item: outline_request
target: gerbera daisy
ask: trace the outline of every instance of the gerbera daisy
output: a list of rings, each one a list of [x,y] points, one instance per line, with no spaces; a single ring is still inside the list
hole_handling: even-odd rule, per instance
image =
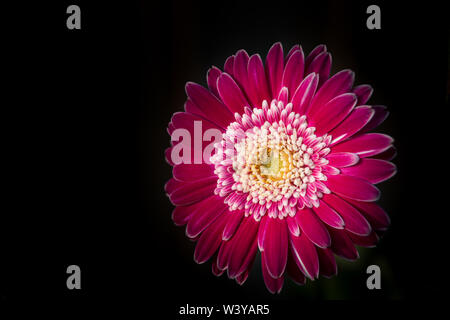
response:
[[[259,250],[264,282],[271,293],[280,292],[286,275],[302,285],[307,278],[313,280],[320,275],[330,277],[338,273],[334,254],[352,260],[359,258],[355,245],[369,247],[374,246],[390,222],[388,215],[376,203],[381,193],[374,185],[393,176],[397,169],[390,161],[396,154],[392,138],[384,134],[369,132],[386,119],[388,112],[384,106],[365,105],[372,93],[370,85],[353,86],[355,74],[350,70],[343,70],[330,77],[331,57],[324,45],[319,45],[305,58],[302,48],[296,44],[285,57],[282,45],[276,42],[271,48],[264,63],[258,54],[250,56],[242,49],[226,60],[223,71],[213,66],[207,73],[208,89],[191,82],[186,84],[187,100],[183,112],[175,113],[167,129],[172,138],[172,146],[166,150],[166,159],[173,167],[173,176],[164,187],[175,208],[171,217],[177,226],[187,224],[186,235],[197,241],[194,258],[197,263],[203,263],[212,258],[212,272],[219,276],[226,270],[229,277],[241,284],[245,282]],[[214,129],[220,133],[211,153],[212,136],[201,132]],[[179,128],[195,139],[182,142],[176,133]],[[212,155],[201,160],[207,148]],[[182,143],[194,152],[180,147]]]

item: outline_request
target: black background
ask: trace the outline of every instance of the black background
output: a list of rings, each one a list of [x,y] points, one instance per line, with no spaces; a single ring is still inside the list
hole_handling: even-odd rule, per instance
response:
[[[275,319],[280,313],[314,308],[312,302],[327,298],[367,300],[362,306],[371,306],[373,300],[440,300],[448,272],[446,216],[446,187],[441,184],[448,172],[446,123],[445,110],[447,106],[448,16],[443,8],[426,4],[374,2],[381,7],[382,30],[367,30],[365,9],[373,2],[309,1],[206,2],[201,3],[157,1],[90,2],[77,0],[14,8],[19,17],[8,25],[13,51],[8,63],[14,69],[9,82],[13,99],[5,119],[11,125],[5,136],[9,147],[8,190],[5,194],[9,208],[2,213],[8,220],[1,224],[4,253],[0,286],[2,302],[43,300],[73,305],[112,302],[139,304],[167,312],[165,318],[175,318],[179,307],[186,304],[270,303]],[[307,52],[324,42],[333,56],[332,74],[346,67],[356,71],[356,84],[369,83],[376,89],[369,103],[388,105],[391,115],[380,129],[396,139],[398,175],[380,186],[383,192],[381,202],[392,218],[392,226],[378,248],[369,250],[364,260],[353,267],[344,265],[336,280],[320,280],[301,288],[287,282],[281,295],[273,296],[265,289],[259,269],[242,288],[224,276],[217,278],[210,273],[210,263],[198,266],[192,259],[194,244],[185,238],[183,228],[175,227],[170,219],[172,207],[163,190],[164,183],[172,176],[162,154],[170,142],[166,129],[172,113],[181,110],[185,99],[184,84],[190,80],[206,86],[206,71],[212,64],[222,68],[225,58],[243,47],[251,54],[260,53],[264,58],[272,43],[281,41],[286,51],[299,42]],[[389,271],[381,291],[367,291],[365,267],[381,258]],[[80,265],[82,272],[82,291],[66,289],[66,267],[72,264]],[[77,3],[81,8],[82,30],[66,29],[66,7]],[[325,281],[334,284],[335,295],[328,296]]]

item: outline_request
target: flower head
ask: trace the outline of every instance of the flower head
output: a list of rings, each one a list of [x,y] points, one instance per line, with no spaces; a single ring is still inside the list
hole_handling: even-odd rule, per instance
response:
[[[330,77],[331,56],[323,45],[317,47],[305,58],[301,46],[294,46],[285,57],[280,42],[271,47],[264,65],[259,55],[249,56],[243,49],[227,59],[223,71],[215,67],[209,69],[207,79],[208,89],[194,83],[186,84],[187,99],[184,112],[174,114],[168,128],[173,144],[166,152],[166,158],[173,167],[173,178],[167,182],[165,189],[175,207],[172,218],[177,225],[187,224],[186,235],[198,241],[194,255],[196,261],[201,264],[211,258],[213,274],[220,275],[225,271],[240,284],[245,282],[259,249],[264,280],[269,292],[280,292],[287,274],[298,284],[304,284],[307,277],[313,281],[319,274],[329,278],[338,272],[334,255],[353,260],[359,256],[355,246],[375,246],[381,232],[389,226],[389,216],[375,203],[381,193],[374,185],[393,176],[397,170],[390,161],[395,155],[392,138],[384,134],[368,132],[385,120],[388,114],[386,107],[365,105],[373,90],[368,84],[353,87],[354,75],[351,70],[343,70]]]

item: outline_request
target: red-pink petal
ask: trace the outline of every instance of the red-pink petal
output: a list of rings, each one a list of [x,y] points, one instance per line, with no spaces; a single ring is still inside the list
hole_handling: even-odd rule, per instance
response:
[[[173,192],[178,188],[182,186],[183,184],[183,183],[179,181],[174,179],[175,178],[170,178],[166,183],[164,187],[165,192],[169,195]]]
[[[244,211],[242,210],[234,210],[232,211],[228,211],[230,216],[222,234],[222,239],[224,240],[228,240],[233,236],[240,225],[242,220],[244,217]]]
[[[344,230],[340,230],[332,228],[328,228],[332,241],[330,249],[337,255],[346,259],[351,260],[356,260],[359,256],[358,252],[353,244],[353,243]]]
[[[320,273],[322,275],[328,278],[330,278],[335,275],[337,274],[337,266],[335,258],[333,253],[331,249],[327,248],[318,248],[317,251],[319,259]]]
[[[199,201],[209,196],[213,195],[215,189],[217,184],[217,177],[210,177],[205,179],[195,181],[191,183],[183,182],[181,186],[177,188],[171,193],[169,195],[171,202],[175,205],[188,205]]]
[[[332,194],[327,194],[329,195],[324,195],[323,200],[337,212],[338,212],[343,219],[345,224],[345,230],[347,230],[358,235],[367,236],[372,231],[369,223],[360,212],[347,202],[341,198]]]
[[[381,207],[374,203],[356,201],[349,199],[347,201],[359,210],[366,218],[375,230],[386,230],[390,224],[390,219],[388,215]]]
[[[287,61],[286,66],[284,70],[282,81],[282,86],[287,87],[289,91],[292,95],[298,87],[301,82],[303,78],[304,68],[304,55],[301,49],[294,52]]]
[[[228,274],[230,278],[234,278],[246,270],[246,269],[255,257],[257,249],[257,244],[256,237],[258,229],[259,222],[255,221],[253,217],[245,217],[233,238],[233,244],[232,251],[229,258],[228,269]]]
[[[360,159],[358,155],[354,153],[340,152],[334,152],[330,154],[325,158],[329,161],[329,165],[335,167],[340,168],[347,167],[353,165],[354,165],[359,162],[359,158]]]
[[[362,179],[342,174],[334,176],[332,175],[328,175],[328,179],[325,183],[330,190],[338,194],[351,199],[362,201],[374,201],[378,200],[380,195],[380,191],[374,186],[370,183]]]
[[[267,55],[266,60],[266,65],[265,69],[271,92],[271,97],[276,98],[281,88],[281,83],[284,70],[284,64],[283,49],[281,43],[277,42],[272,46]]]
[[[318,75],[313,73],[309,75],[305,78],[303,80],[293,95],[291,101],[293,105],[293,112],[297,113],[301,115],[305,114],[316,91],[318,84]]]
[[[216,251],[219,247],[222,241],[221,234],[224,227],[227,221],[228,217],[228,213],[223,213],[202,233],[197,243],[194,253],[194,260],[200,264],[206,262]]]
[[[367,133],[351,139],[340,143],[332,147],[332,152],[350,152],[358,154],[361,157],[369,157],[380,153],[386,150],[390,147],[394,140],[389,136],[384,134],[376,133]]]
[[[265,251],[261,252],[261,263],[263,278],[267,288],[272,294],[279,293],[281,290],[283,286],[284,281],[284,277],[279,278],[275,279],[269,274],[265,258],[265,253],[263,252]]]
[[[185,225],[189,220],[189,219],[194,212],[198,203],[194,203],[194,204],[186,206],[176,206],[172,213],[172,220],[174,221],[175,225],[180,226]]]
[[[314,59],[308,67],[306,73],[307,74],[313,73],[314,72],[318,74],[319,76],[319,82],[318,86],[320,87],[328,78],[330,73],[332,61],[331,55],[327,52],[322,52],[316,57]]]
[[[297,265],[292,255],[292,250],[289,250],[288,259],[286,267],[286,272],[292,280],[296,283],[300,285],[304,285],[306,281],[306,279],[304,275]]]
[[[365,236],[362,236],[354,234],[350,232],[347,232],[347,234],[353,243],[356,245],[364,247],[375,247],[379,240],[379,238],[375,231],[372,231],[369,235]]]
[[[350,176],[354,176],[368,181],[374,184],[379,183],[388,179],[393,176],[396,172],[396,166],[392,163],[384,160],[365,158],[358,163],[356,165],[341,169],[342,173]]]
[[[265,237],[266,227],[267,224],[269,220],[269,219],[266,214],[265,216],[262,217],[260,221],[259,226],[257,238],[258,247],[260,251],[263,251],[263,242]]]
[[[396,156],[397,155],[397,151],[395,147],[394,146],[390,146],[388,149],[376,155],[372,156],[372,158],[374,158],[389,161],[393,160]]]
[[[360,106],[355,108],[347,118],[329,133],[333,138],[331,146],[337,143],[345,140],[357,133],[368,123],[373,116],[375,112],[371,107],[367,106]]]
[[[286,266],[288,250],[288,232],[286,223],[284,219],[274,218],[269,218],[266,227],[266,231],[264,236],[263,245],[263,250],[266,256],[266,262],[270,275],[274,278],[279,278],[284,272]]]
[[[190,182],[210,177],[215,176],[214,171],[214,166],[206,164],[180,164],[173,167],[173,175],[177,180]]]
[[[297,44],[293,46],[289,51],[285,58],[285,64],[288,61],[292,54],[299,50],[302,50],[301,46]]]
[[[323,52],[326,52],[327,50],[326,46],[324,45],[318,45],[312,50],[306,58],[305,61],[305,66],[308,67],[317,56]]]
[[[295,218],[295,217],[288,216],[286,219],[286,224],[287,222],[288,229],[291,234],[295,236],[299,236],[300,234],[300,229],[298,224]]]
[[[287,87],[283,87],[280,91],[277,100],[283,102],[284,106],[285,105],[288,103],[289,95],[289,91]]]
[[[244,93],[247,90],[248,84],[247,65],[248,66],[249,57],[246,51],[244,50],[240,50],[236,53],[234,61],[233,77],[238,85],[241,87]]]
[[[310,106],[307,111],[306,115],[311,118],[318,110],[335,97],[341,94],[349,92],[353,84],[354,78],[354,73],[350,70],[342,70],[327,80],[323,85],[317,92],[312,101]]]
[[[228,57],[225,62],[224,67],[224,71],[230,75],[233,76],[234,70],[234,64],[235,56],[233,55],[229,57]]]
[[[310,208],[305,208],[297,212],[295,217],[303,233],[305,233],[310,240],[316,245],[323,248],[330,246],[330,242],[331,240],[326,228],[315,214]]]
[[[377,127],[389,116],[389,112],[386,107],[386,106],[379,105],[378,105],[371,106],[375,113],[373,117],[371,119],[361,131],[362,132],[368,132]]]
[[[221,70],[214,66],[210,68],[207,73],[207,82],[209,90],[217,97],[219,97],[219,94],[217,88],[217,80],[221,73],[222,73]]]
[[[320,200],[320,203],[318,207],[314,207],[313,210],[318,217],[325,223],[333,228],[342,229],[344,228],[344,221],[340,215],[333,209],[328,206],[324,201]]]
[[[302,233],[297,237],[290,235],[290,240],[293,257],[297,265],[302,271],[306,276],[312,280],[318,277],[319,271],[319,262],[317,253],[316,249],[314,245],[304,233]]]
[[[360,85],[353,88],[353,93],[358,97],[358,101],[357,105],[362,105],[366,103],[370,98],[373,92],[373,88],[369,85]]]
[[[267,81],[264,68],[263,63],[260,56],[256,54],[251,56],[248,65],[248,78],[249,80],[248,93],[254,107],[261,107],[263,99],[270,103],[270,92]]]
[[[210,120],[224,128],[228,127],[228,124],[234,121],[233,113],[230,113],[226,106],[220,101],[210,92],[205,88],[197,84],[189,81],[186,85],[186,92],[188,96],[192,101],[202,112],[206,117],[206,119]]]
[[[199,203],[195,211],[191,216],[188,222],[186,229],[186,235],[191,238],[197,237],[202,231],[206,228],[218,217],[223,214],[227,207],[220,196],[213,195]]]
[[[231,76],[225,73],[222,73],[217,82],[218,91],[220,96],[222,100],[228,108],[233,114],[237,112],[237,113],[242,114],[244,113],[244,107],[250,105],[239,87],[236,83]]]
[[[312,126],[316,127],[315,135],[319,136],[328,133],[346,118],[354,108],[357,100],[355,95],[351,93],[345,93],[334,98],[326,104],[319,110],[310,118],[310,122]]]

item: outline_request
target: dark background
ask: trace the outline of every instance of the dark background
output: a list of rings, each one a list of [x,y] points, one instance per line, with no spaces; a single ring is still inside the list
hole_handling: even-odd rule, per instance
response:
[[[2,213],[8,220],[1,224],[3,257],[0,287],[2,302],[29,300],[72,304],[117,302],[139,304],[166,311],[166,318],[174,318],[180,306],[187,304],[270,303],[274,318],[283,312],[310,309],[312,300],[333,299],[365,299],[363,306],[371,306],[374,300],[409,300],[432,301],[442,299],[448,267],[446,186],[440,183],[448,173],[446,124],[448,55],[448,16],[442,7],[410,2],[394,5],[388,2],[298,1],[237,1],[193,3],[187,1],[93,2],[76,0],[16,8],[14,12],[19,17],[9,24],[14,59],[7,61],[14,70],[9,82],[14,99],[5,118],[12,126],[6,135],[11,163],[6,196],[9,208]],[[332,74],[344,68],[356,71],[356,84],[370,83],[375,91],[369,103],[387,105],[391,114],[379,131],[392,135],[396,140],[398,175],[381,185],[381,204],[391,216],[392,226],[377,248],[360,251],[361,259],[353,263],[338,260],[339,275],[331,280],[322,278],[301,288],[287,280],[280,295],[271,296],[265,288],[258,265],[242,288],[224,276],[217,278],[210,273],[210,262],[199,266],[192,260],[194,244],[184,236],[184,229],[173,225],[170,216],[173,208],[163,190],[164,183],[172,176],[162,154],[170,142],[166,129],[172,113],[182,110],[185,99],[184,84],[190,80],[206,86],[206,73],[211,64],[222,68],[226,58],[242,48],[265,57],[270,45],[282,41],[286,53],[297,42],[308,52],[319,44],[326,44],[333,57]],[[382,290],[369,291],[366,287],[366,266],[379,264],[382,271]],[[67,30],[65,9],[72,3],[81,6],[82,30]],[[66,267],[72,264],[80,265],[82,272],[82,290],[66,289]],[[366,9],[371,3],[381,6],[382,30],[368,30]]]

